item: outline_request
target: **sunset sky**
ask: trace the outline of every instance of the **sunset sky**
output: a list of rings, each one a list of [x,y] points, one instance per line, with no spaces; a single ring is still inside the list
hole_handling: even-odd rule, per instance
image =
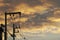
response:
[[[15,24],[18,24],[20,20],[20,23],[21,23],[21,28],[24,36],[27,37],[27,40],[59,40],[60,38],[59,37],[60,37],[60,0],[0,0],[0,24],[2,23],[2,24],[4,24],[4,14],[5,12],[21,12],[21,18],[19,19],[16,17]],[[10,36],[8,37],[8,40],[10,40],[9,38],[10,38]],[[11,23],[8,23],[9,25],[11,25]],[[23,40],[20,36],[21,40]],[[10,20],[7,21],[10,22]],[[8,27],[11,28],[11,27]],[[18,38],[20,38],[18,37]],[[9,17],[8,18],[9,18]],[[12,39],[11,40],[12,40]]]

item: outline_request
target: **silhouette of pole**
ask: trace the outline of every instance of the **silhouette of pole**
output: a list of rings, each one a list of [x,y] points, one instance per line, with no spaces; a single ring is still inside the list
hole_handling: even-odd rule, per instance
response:
[[[13,40],[15,40],[15,28],[13,23]]]
[[[21,16],[21,12],[13,12],[11,13],[5,13],[5,31],[4,36],[4,40],[7,40],[7,15],[11,15],[18,14]],[[12,37],[13,35],[13,40],[15,40],[15,28],[13,23],[13,33]]]
[[[4,40],[7,40],[7,13],[5,13],[5,32],[4,37],[5,35]]]

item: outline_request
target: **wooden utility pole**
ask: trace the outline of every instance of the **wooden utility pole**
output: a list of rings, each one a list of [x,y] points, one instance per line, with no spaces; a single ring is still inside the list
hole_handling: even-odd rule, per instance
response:
[[[11,13],[5,13],[5,31],[4,36],[4,40],[7,40],[7,15],[12,15],[19,14],[21,17],[21,12],[13,12]],[[13,25],[13,40],[15,40],[14,34],[15,36],[15,32],[14,23]]]

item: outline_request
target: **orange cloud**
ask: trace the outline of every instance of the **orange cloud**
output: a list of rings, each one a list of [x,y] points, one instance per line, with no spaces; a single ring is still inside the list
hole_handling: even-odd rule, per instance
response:
[[[27,18],[20,18],[20,21],[23,22],[27,21],[29,19]]]
[[[28,17],[26,17],[25,16],[21,18],[20,20],[19,19],[17,19],[14,22],[16,22],[16,21],[21,21],[22,23],[24,23],[29,20],[27,19],[34,18],[35,16],[34,15],[36,13],[42,14],[42,12],[43,12],[47,10],[48,11],[47,9],[50,9],[50,7],[53,7],[54,5],[51,3],[50,2],[47,2],[47,0],[41,0],[42,3],[42,5],[39,4],[39,5],[36,5],[34,4],[34,6],[31,7],[31,6],[28,6],[31,5],[31,1],[29,5],[27,0],[27,3],[20,3],[20,4],[18,4],[16,2],[17,6],[11,5],[11,4],[14,4],[15,2],[14,3],[6,3],[5,4],[2,2],[3,0],[0,0],[1,1],[1,3],[0,3],[0,7],[6,5],[10,6],[8,7],[9,10],[11,10],[15,12],[16,11],[16,12],[22,12],[22,14],[26,15],[26,16],[29,15]],[[57,26],[54,26],[55,23],[54,24],[51,23],[50,25],[49,22],[47,23],[46,22],[43,22],[43,24],[42,24],[43,26],[38,26],[38,25],[37,26],[31,26],[36,23],[34,23],[35,21],[30,24],[28,26],[32,28],[30,30],[26,28],[24,29],[25,32],[38,32],[41,31],[44,32],[47,31],[47,32],[49,31],[53,33],[59,33],[60,32],[60,28],[57,27]],[[53,14],[55,14],[53,15],[54,17],[48,17],[46,20],[49,20],[53,22],[60,22],[60,10],[54,11],[54,13]],[[58,29],[53,31],[52,28],[55,28],[56,27]],[[11,8],[9,9],[9,7],[15,8],[14,9],[11,9]],[[50,26],[48,30],[48,27],[46,27],[47,25]],[[2,18],[4,19],[4,16],[0,16]],[[38,20],[41,21],[41,20],[38,19],[36,17],[35,20],[37,19]],[[0,23],[3,23],[4,24],[4,21],[2,21]],[[30,17],[30,15],[33,15]],[[25,25],[22,25],[26,27]],[[34,2],[35,3],[36,0]],[[8,18],[10,17],[8,16]],[[41,16],[39,16],[40,18]],[[44,16],[45,14],[43,15]],[[35,27],[37,27],[35,28]],[[43,27],[41,28],[41,27]],[[14,0],[13,0],[14,1]],[[33,3],[33,2],[32,2]],[[37,2],[38,3],[38,2]],[[40,2],[39,2],[40,3]],[[47,15],[47,14],[46,14]],[[49,15],[48,15],[49,16]],[[38,16],[37,16],[38,17]],[[40,23],[40,22],[39,22]],[[32,25],[31,24],[32,24]],[[39,27],[40,27],[40,28]]]
[[[0,3],[0,7],[6,5],[4,3]]]

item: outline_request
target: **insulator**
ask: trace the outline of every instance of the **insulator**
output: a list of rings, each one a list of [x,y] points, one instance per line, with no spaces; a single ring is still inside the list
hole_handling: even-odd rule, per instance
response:
[[[19,30],[18,30],[14,33],[19,33]]]
[[[19,13],[19,16],[21,16],[21,13]]]
[[[16,26],[15,28],[17,29],[19,27]]]
[[[14,14],[13,15],[14,17]]]
[[[11,17],[11,14],[10,15]]]

